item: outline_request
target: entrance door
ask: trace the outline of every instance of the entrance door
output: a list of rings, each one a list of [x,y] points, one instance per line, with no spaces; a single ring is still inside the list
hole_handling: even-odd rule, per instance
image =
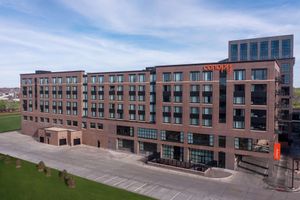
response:
[[[59,145],[66,145],[67,143],[66,139],[60,139],[59,141]]]
[[[225,152],[219,152],[218,155],[219,160],[218,163],[218,167],[222,168],[226,168],[225,167],[226,162],[225,164],[226,156]]]
[[[40,136],[40,142],[43,143],[44,143],[44,137]]]
[[[74,139],[73,142],[74,145],[80,145],[81,143],[80,138],[76,138],[78,139]]]
[[[47,144],[51,143],[49,142],[49,138],[47,138]]]
[[[181,147],[174,146],[174,153],[173,158],[177,160],[182,161],[182,156],[181,155],[182,151],[181,153]]]
[[[97,147],[100,148],[100,141],[98,139],[97,143]]]

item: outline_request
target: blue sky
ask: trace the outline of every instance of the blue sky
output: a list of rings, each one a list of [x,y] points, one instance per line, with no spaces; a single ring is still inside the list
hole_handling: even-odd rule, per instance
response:
[[[168,0],[105,0],[0,0],[0,87],[11,86],[19,86],[19,73],[30,73],[37,69],[42,69],[55,71],[83,69],[88,72],[124,70],[134,70],[156,65],[218,61],[227,57],[227,48],[228,40],[286,34],[294,34],[295,39],[294,56],[297,57],[300,53],[300,1],[294,0],[271,0],[257,1],[223,0],[199,1],[187,0],[182,1]],[[294,77],[300,74],[299,62],[296,61]],[[295,78],[294,85],[300,87],[300,79]]]

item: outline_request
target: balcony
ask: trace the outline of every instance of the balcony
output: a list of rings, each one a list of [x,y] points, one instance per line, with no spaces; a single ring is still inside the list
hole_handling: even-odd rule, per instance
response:
[[[104,95],[104,91],[98,91],[98,95]]]
[[[245,97],[245,91],[234,91],[234,97]]]
[[[138,91],[138,95],[143,95],[144,96],[145,95],[145,91]]]
[[[115,91],[113,90],[114,91],[109,91],[109,95],[115,95]]]
[[[174,93],[174,96],[182,96],[182,91],[174,91],[173,95]]]
[[[173,114],[174,117],[182,118],[182,113],[178,113],[176,112],[174,113]]]
[[[202,114],[202,118],[205,119],[213,120],[212,119],[212,115],[210,114]]]
[[[204,96],[212,96],[212,91],[203,91],[202,94]]]
[[[129,110],[129,114],[136,114],[136,110]]]
[[[163,117],[171,117],[171,112],[163,112]]]
[[[190,96],[199,96],[200,94],[200,92],[198,91],[190,91]]]
[[[129,91],[129,95],[131,95],[135,96],[136,95],[136,91]]]

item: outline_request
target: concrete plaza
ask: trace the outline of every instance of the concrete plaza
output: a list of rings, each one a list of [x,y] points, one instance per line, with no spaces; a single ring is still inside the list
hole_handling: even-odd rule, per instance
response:
[[[64,169],[73,174],[102,183],[159,199],[171,200],[216,199],[225,199],[232,200],[236,199],[255,200],[265,199],[280,200],[296,200],[300,199],[300,193],[294,192],[281,192],[268,189],[261,176],[240,172],[232,171],[233,175],[227,178],[217,179],[182,173],[164,169],[148,166],[139,161],[142,157],[134,154],[124,153],[82,145],[73,147],[65,146],[59,147],[40,143],[36,141],[31,137],[23,135],[17,132],[0,133],[0,153],[6,154],[36,163],[43,160],[47,166],[58,169]]]

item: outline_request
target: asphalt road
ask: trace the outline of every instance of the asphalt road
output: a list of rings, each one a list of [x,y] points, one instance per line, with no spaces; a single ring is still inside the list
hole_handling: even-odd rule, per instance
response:
[[[232,200],[236,199],[255,200],[265,199],[280,200],[300,200],[300,193],[281,192],[268,189],[261,177],[242,172],[234,172],[232,177],[220,179],[215,179],[192,175],[185,174],[163,169],[148,166],[139,161],[141,157],[134,154],[125,153],[96,148],[84,145],[72,147],[59,147],[36,142],[33,138],[21,134],[17,132],[9,132],[0,134],[0,153],[7,154],[37,163],[42,159],[47,166],[58,169],[65,169],[70,173],[116,187],[122,188],[126,190],[150,196],[159,199],[171,200],[216,199],[225,199]]]

